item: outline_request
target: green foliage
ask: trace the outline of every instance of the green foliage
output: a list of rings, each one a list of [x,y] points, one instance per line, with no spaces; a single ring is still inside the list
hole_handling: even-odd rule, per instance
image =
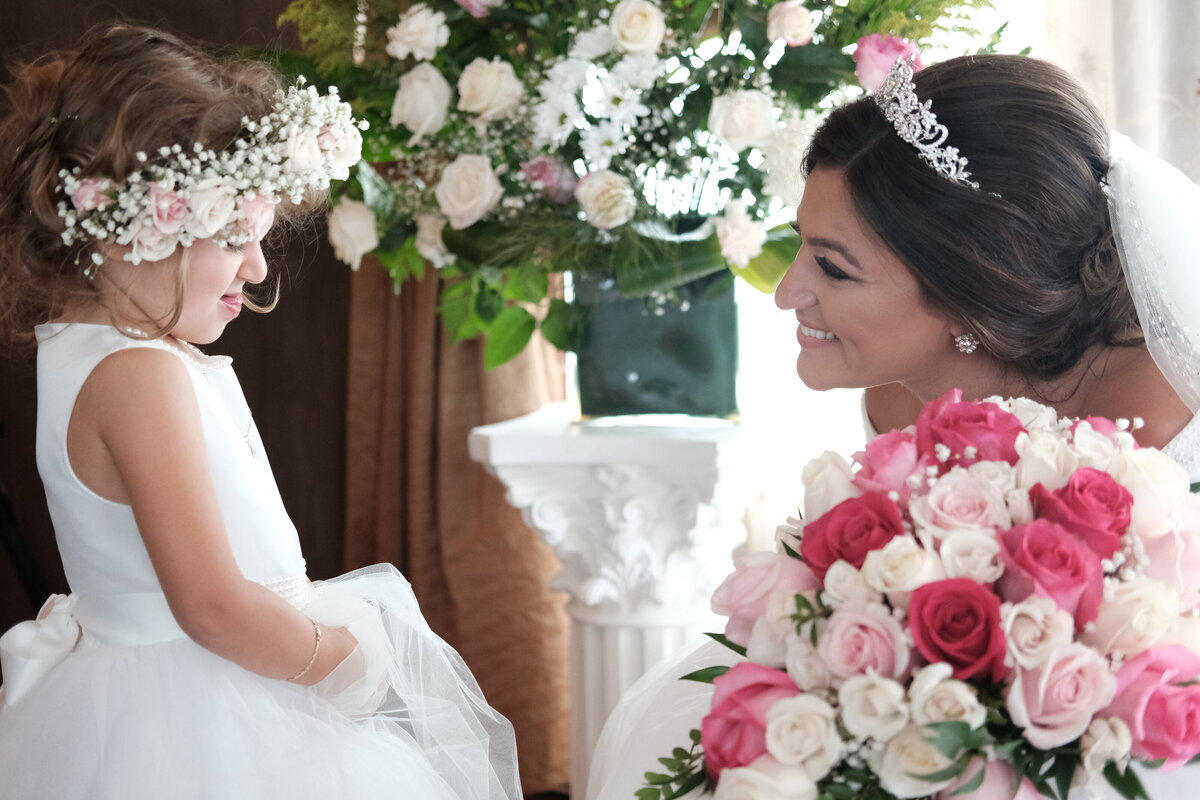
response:
[[[489,324],[485,336],[484,360],[487,369],[492,369],[516,356],[523,350],[536,328],[536,321],[532,314],[522,308],[515,306],[509,306],[502,309]]]
[[[728,648],[739,655],[746,656],[746,648],[731,641],[723,634],[714,633],[708,632],[705,635]]]
[[[686,680],[704,683],[712,683],[715,679],[727,673],[730,668],[725,666],[714,666],[689,673],[681,677],[680,680]]]
[[[657,760],[668,771],[664,772],[647,771],[644,775],[646,785],[635,793],[636,800],[678,800],[702,785],[711,790],[714,785],[708,776],[704,766],[699,730],[693,729],[690,733],[690,747],[686,749],[682,747],[675,747],[670,757],[662,757]]]

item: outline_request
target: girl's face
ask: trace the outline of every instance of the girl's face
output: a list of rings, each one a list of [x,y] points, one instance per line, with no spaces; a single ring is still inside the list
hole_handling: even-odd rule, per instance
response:
[[[802,347],[796,364],[799,377],[812,389],[855,388],[901,382],[921,396],[921,386],[939,386],[958,355],[952,339],[962,331],[925,303],[915,278],[899,258],[878,239],[856,212],[841,170],[819,167],[810,174],[796,218],[802,246],[774,296],[779,308],[794,310],[798,323],[797,339]]]

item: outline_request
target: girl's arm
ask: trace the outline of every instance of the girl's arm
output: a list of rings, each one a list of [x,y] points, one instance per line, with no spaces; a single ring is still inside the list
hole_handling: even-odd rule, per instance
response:
[[[264,677],[287,679],[302,671],[312,657],[315,641],[314,627],[308,618],[270,590],[245,578],[236,564],[210,477],[200,413],[187,367],[173,354],[152,348],[128,348],[105,358],[91,373],[79,395],[71,420],[70,447],[96,456],[88,474],[102,474],[111,466],[111,489],[130,505],[170,609],[186,634],[203,647]],[[313,665],[297,682],[310,685],[322,679],[351,652],[356,642],[346,630],[322,628],[321,648]]]

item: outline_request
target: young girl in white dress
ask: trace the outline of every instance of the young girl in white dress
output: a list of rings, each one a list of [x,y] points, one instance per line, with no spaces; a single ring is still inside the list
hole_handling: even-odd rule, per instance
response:
[[[268,277],[260,241],[275,220],[309,205],[358,161],[362,139],[345,103],[304,86],[286,88],[262,65],[223,63],[164,33],[122,23],[92,31],[75,51],[52,54],[13,72],[0,122],[0,343],[10,347],[36,336],[38,360],[37,458],[71,594],[50,599],[36,620],[20,624],[0,638],[0,795],[23,800],[129,800],[133,798],[519,798],[512,726],[488,706],[459,656],[427,628],[407,581],[387,564],[329,580],[310,583],[298,542],[229,359],[201,353],[245,307],[260,310],[251,292]]]

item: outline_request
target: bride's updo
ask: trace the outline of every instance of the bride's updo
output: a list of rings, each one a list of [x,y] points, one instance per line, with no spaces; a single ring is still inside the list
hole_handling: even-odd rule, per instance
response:
[[[258,119],[271,111],[280,81],[267,66],[250,62],[222,62],[165,32],[120,22],[94,28],[74,50],[47,54],[30,63],[13,65],[0,104],[0,210],[0,353],[31,339],[32,326],[48,320],[74,298],[91,296],[96,289],[84,274],[91,257],[93,243],[63,244],[64,223],[58,214],[62,170],[80,166],[82,176],[101,176],[123,181],[137,166],[136,154],[178,144],[186,148],[196,143],[221,151],[239,135],[243,117]],[[178,259],[180,292],[187,259]]]
[[[900,138],[869,96],[835,110],[816,133],[803,162],[807,172],[819,167],[842,169],[858,212],[885,244],[910,268],[930,305],[962,320],[992,355],[1034,378],[1051,379],[1073,368],[1090,345],[1138,342],[1137,317],[1122,274],[1108,215],[1104,187],[1109,162],[1107,125],[1096,107],[1070,75],[1050,63],[1022,56],[982,55],[951,59],[917,72],[914,81],[919,101],[932,101],[932,110],[949,131],[948,146],[958,147],[979,190],[947,179],[926,164],[912,145]]]

